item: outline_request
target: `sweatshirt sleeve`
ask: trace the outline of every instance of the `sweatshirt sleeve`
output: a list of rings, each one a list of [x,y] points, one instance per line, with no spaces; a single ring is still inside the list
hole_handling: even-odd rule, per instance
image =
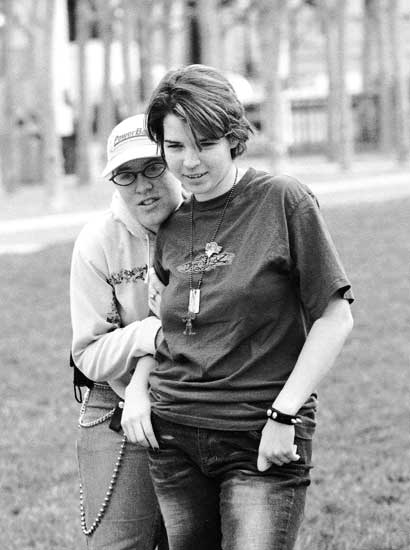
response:
[[[91,380],[98,382],[115,380],[132,371],[135,367],[138,356],[155,353],[155,337],[161,325],[160,320],[153,316],[133,322],[126,326],[121,326],[121,321],[117,310],[114,289],[109,281],[108,270],[103,248],[99,242],[93,242],[91,251],[84,236],[80,234],[74,247],[71,267],[70,290],[71,317],[73,334],[72,347],[72,354],[77,367]]]

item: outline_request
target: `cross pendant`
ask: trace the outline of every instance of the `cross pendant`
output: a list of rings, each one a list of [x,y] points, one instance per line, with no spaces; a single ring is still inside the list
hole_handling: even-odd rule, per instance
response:
[[[196,314],[190,311],[188,311],[186,316],[183,317],[183,322],[187,324],[186,325],[183,334],[191,336],[196,334],[192,329],[192,321],[196,318]]]

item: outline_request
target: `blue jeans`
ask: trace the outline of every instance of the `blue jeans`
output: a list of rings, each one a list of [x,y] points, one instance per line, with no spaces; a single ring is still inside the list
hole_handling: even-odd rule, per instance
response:
[[[158,544],[161,550],[168,548],[157,501],[149,473],[147,452],[143,447],[127,442],[118,475],[106,512],[94,533],[86,538],[88,548],[94,550],[153,550]],[[105,498],[119,453],[122,439],[122,433],[117,433],[109,429],[110,418],[91,427],[80,427],[77,442],[77,449],[80,477],[83,488],[83,497],[87,529],[91,526]],[[107,384],[95,384],[91,392],[81,420],[81,424],[89,424],[99,419],[117,405],[119,398]]]
[[[258,472],[256,465],[260,435],[259,431],[226,431],[191,427],[177,424],[153,415],[152,422],[160,447],[159,451],[149,451],[151,473],[167,531],[170,550],[290,550],[294,547],[298,531],[303,517],[306,489],[310,482],[309,472],[311,467],[311,441],[315,426],[314,410],[310,409],[303,418],[303,424],[298,425],[295,441],[301,460],[280,467],[273,465],[265,472]]]

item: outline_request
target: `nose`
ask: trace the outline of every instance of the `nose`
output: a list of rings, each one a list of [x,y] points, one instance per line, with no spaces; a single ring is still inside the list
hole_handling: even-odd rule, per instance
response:
[[[147,192],[152,190],[154,186],[152,181],[141,174],[138,174],[136,183],[135,184],[135,192],[138,193],[143,194]]]
[[[195,148],[191,147],[187,147],[185,151],[184,162],[184,166],[189,169],[195,168],[196,166],[200,164],[200,160],[199,157],[198,152]]]

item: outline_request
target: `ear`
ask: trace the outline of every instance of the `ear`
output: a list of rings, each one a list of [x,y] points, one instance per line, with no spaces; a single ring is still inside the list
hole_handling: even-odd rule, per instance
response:
[[[230,148],[231,149],[233,149],[238,145],[239,141],[238,139],[232,136],[228,136],[228,140]]]

